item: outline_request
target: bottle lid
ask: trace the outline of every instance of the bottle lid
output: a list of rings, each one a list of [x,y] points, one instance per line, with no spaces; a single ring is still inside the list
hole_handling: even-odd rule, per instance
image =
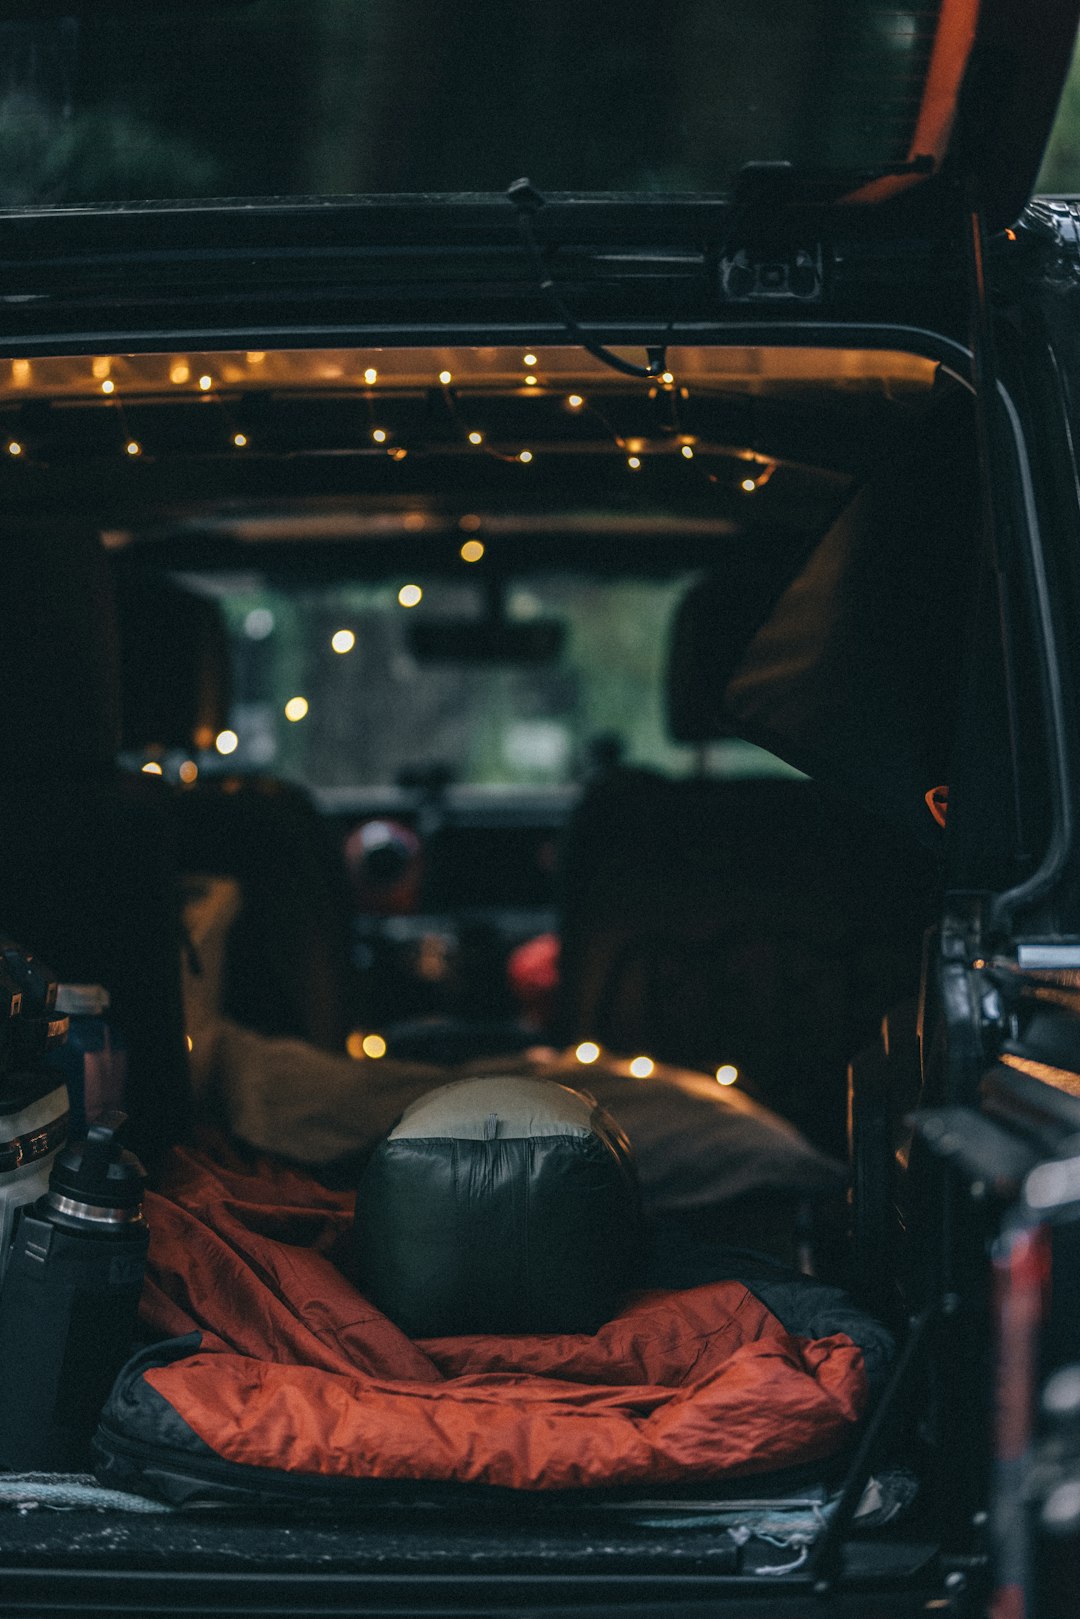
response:
[[[56,996],[56,1010],[69,1015],[84,1015],[99,1016],[109,1008],[110,1002],[109,991],[100,985],[88,984],[60,984]]]
[[[86,1137],[71,1141],[54,1162],[49,1184],[49,1200],[56,1205],[58,1199],[67,1204],[70,1212],[79,1205],[108,1210],[120,1220],[138,1220],[141,1216],[142,1196],[146,1173],[137,1157],[119,1144],[117,1137],[128,1116],[118,1111],[103,1116],[90,1125]]]

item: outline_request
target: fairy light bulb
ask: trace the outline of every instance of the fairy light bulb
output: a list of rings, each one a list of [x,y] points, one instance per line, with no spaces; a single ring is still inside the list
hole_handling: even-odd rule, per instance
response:
[[[214,745],[218,753],[224,756],[230,755],[237,750],[239,740],[237,733],[229,728],[216,734]]]
[[[530,368],[536,366],[538,362],[537,356],[533,352],[524,353],[523,360],[524,367]]]
[[[356,642],[356,636],[352,630],[346,628],[336,631],[331,638],[331,647],[334,652],[341,655],[347,654],[354,649]]]
[[[584,404],[584,398],[578,394],[570,394],[567,399],[567,405],[574,410],[580,409]]]
[[[684,458],[689,460],[694,458],[694,452],[693,447],[688,444],[684,444],[681,448],[681,453]]]
[[[363,372],[363,380],[368,386],[372,386],[377,382],[378,374],[375,368],[369,367]]]
[[[382,444],[386,442],[387,436],[387,431],[379,427],[372,430],[372,439],[378,444]]]
[[[585,1066],[597,1061],[600,1055],[600,1048],[595,1042],[585,1041],[578,1045],[574,1054],[577,1061]]]
[[[233,433],[232,442],[235,447],[240,448],[246,447],[249,441],[246,435],[241,432]]]
[[[115,383],[111,378],[107,378],[101,382],[101,392],[107,396],[112,394],[115,390]]]
[[[483,443],[483,434],[476,430],[468,432],[468,441],[477,447]]]
[[[726,1064],[717,1068],[715,1078],[721,1086],[729,1086],[736,1083],[739,1076],[737,1066],[730,1064]]]
[[[134,458],[138,457],[142,452],[142,448],[138,441],[131,439],[127,441],[125,448],[128,456]]]
[[[405,608],[412,608],[419,604],[423,593],[421,587],[413,583],[402,586],[398,593],[398,603]]]
[[[465,542],[460,549],[460,555],[463,561],[470,563],[475,563],[482,559],[485,552],[485,547],[481,541],[473,539]]]
[[[538,381],[537,377],[532,374],[527,374],[524,379],[525,385],[528,387],[534,387],[537,385]]]
[[[534,458],[531,450],[525,449],[520,452],[518,459],[520,463],[527,464],[531,463]]]
[[[453,381],[452,374],[449,370],[445,369],[439,372],[438,381],[444,386],[448,385]]]
[[[14,438],[7,441],[6,449],[9,456],[16,458],[20,457],[24,452],[24,447],[21,442]]]
[[[757,483],[753,477],[746,477],[741,482],[740,486],[743,491],[748,493],[753,492],[757,489]]]
[[[629,1066],[629,1073],[636,1078],[648,1078],[653,1074],[655,1067],[653,1060],[647,1056],[642,1055],[631,1059]]]
[[[666,369],[661,375],[661,381],[667,386],[673,385],[675,380],[673,373]]]
[[[293,723],[297,723],[305,718],[309,711],[309,705],[307,699],[300,695],[289,698],[284,707],[284,712],[286,719]]]
[[[636,455],[630,455],[627,459],[627,465],[629,469],[635,471],[640,469],[642,464],[640,457]]]
[[[198,386],[201,391],[205,392],[210,390],[214,384],[211,375],[203,373],[198,380]]]

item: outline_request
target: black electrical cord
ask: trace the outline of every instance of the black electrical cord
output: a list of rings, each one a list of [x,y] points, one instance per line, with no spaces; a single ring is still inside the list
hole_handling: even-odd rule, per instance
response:
[[[546,265],[533,229],[532,217],[544,204],[544,197],[524,178],[515,181],[508,188],[506,194],[515,211],[523,245],[536,271],[540,291],[546,296],[566,328],[568,336],[594,357],[624,375],[644,379],[656,379],[666,370],[666,349],[662,347],[647,347],[648,365],[641,366],[625,360],[603,345],[586,335],[567,306]]]

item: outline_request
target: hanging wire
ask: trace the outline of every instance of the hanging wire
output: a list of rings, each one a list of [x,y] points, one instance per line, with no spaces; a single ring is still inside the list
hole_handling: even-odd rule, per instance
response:
[[[666,347],[646,347],[649,362],[643,367],[626,360],[590,337],[584,332],[569,309],[548,270],[533,229],[533,216],[544,204],[544,199],[527,178],[514,181],[508,188],[506,194],[515,211],[520,236],[526,252],[535,270],[540,291],[545,295],[565,327],[569,337],[595,358],[624,375],[642,379],[656,379],[666,368]]]

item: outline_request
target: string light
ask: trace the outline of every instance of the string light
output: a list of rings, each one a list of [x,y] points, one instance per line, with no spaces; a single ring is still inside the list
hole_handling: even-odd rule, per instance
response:
[[[628,468],[635,471],[640,469],[642,464],[640,457],[636,455],[630,455],[627,460]]]
[[[15,439],[9,439],[6,445],[6,449],[9,456],[16,458],[20,457],[24,451],[24,447],[21,442]]]
[[[205,392],[210,390],[213,385],[213,378],[208,374],[202,374],[198,380],[198,386],[201,391]]]
[[[138,441],[133,439],[129,439],[126,444],[125,449],[129,457],[138,457],[142,452],[142,448]]]
[[[477,446],[483,444],[483,434],[476,430],[469,432],[468,437],[470,443]]]
[[[460,547],[460,556],[466,563],[474,563],[479,561],[485,553],[485,548],[482,542],[476,539],[467,541]]]
[[[416,607],[422,598],[423,593],[420,586],[411,583],[402,586],[398,593],[398,603],[405,608]]]
[[[600,1048],[595,1042],[587,1041],[578,1045],[574,1054],[577,1061],[582,1064],[588,1065],[597,1061],[600,1055]]]
[[[443,369],[439,374],[438,381],[444,386],[449,385],[452,381],[452,373],[448,370]]]
[[[356,643],[356,637],[353,631],[347,628],[336,631],[331,638],[331,647],[334,652],[343,655],[352,651]]]
[[[302,696],[298,695],[289,699],[284,706],[284,713],[287,720],[291,722],[296,723],[304,719],[309,711],[309,705],[307,699]]]
[[[530,352],[523,355],[523,364],[528,368],[536,366],[538,362],[537,356]]]
[[[229,755],[236,751],[239,739],[235,731],[227,729],[217,734],[214,745],[218,753],[224,756]]]
[[[567,404],[569,408],[576,410],[581,408],[584,404],[584,398],[578,394],[570,394],[567,399]]]
[[[742,490],[748,493],[753,492],[757,489],[758,485],[755,479],[751,477],[746,477],[741,482],[740,486]]]
[[[115,384],[112,379],[106,378],[101,384],[101,392],[106,395],[111,395],[115,390]]]
[[[246,447],[249,441],[246,435],[241,432],[235,432],[232,437],[232,442],[235,447],[240,448]]]
[[[517,458],[521,463],[526,464],[531,463],[534,458],[532,452],[527,449],[523,449],[519,454]]]
[[[734,1065],[726,1064],[718,1068],[715,1076],[718,1083],[722,1086],[729,1086],[735,1084],[738,1079],[738,1070]]]
[[[693,447],[688,444],[684,444],[681,448],[681,453],[684,458],[689,460],[694,458],[694,452]]]
[[[632,1059],[629,1065],[629,1073],[636,1078],[647,1078],[651,1076],[656,1068],[652,1059],[643,1055]]]
[[[378,374],[375,368],[369,367],[363,372],[363,380],[368,386],[372,386],[377,382]]]
[[[372,438],[376,443],[381,444],[385,443],[387,436],[387,431],[379,427],[372,430]]]

